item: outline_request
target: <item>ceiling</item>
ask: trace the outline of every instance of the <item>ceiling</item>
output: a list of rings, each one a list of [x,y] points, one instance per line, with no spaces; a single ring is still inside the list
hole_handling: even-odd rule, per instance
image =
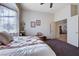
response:
[[[12,9],[17,11],[18,9],[15,3],[0,3],[0,4]]]
[[[53,3],[53,7],[51,9],[50,7],[50,3],[46,3],[42,5],[39,4],[41,3],[22,3],[21,5],[24,10],[30,10],[35,11],[44,12],[53,13],[67,5],[69,4],[67,3]]]

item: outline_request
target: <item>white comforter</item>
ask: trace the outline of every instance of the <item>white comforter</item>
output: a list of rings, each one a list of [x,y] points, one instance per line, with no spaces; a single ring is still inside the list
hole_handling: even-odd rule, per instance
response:
[[[56,55],[52,49],[46,44],[41,41],[42,40],[36,40],[39,38],[34,37],[26,38],[28,37],[24,38],[22,41],[22,37],[20,41],[20,39],[18,40],[16,40],[9,44],[10,47],[8,48],[4,48],[0,50],[0,56],[55,56]]]

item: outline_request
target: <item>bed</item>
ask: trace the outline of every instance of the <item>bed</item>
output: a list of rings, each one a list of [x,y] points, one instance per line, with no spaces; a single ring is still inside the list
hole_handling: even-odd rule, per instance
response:
[[[0,56],[56,56],[55,52],[45,43],[39,39],[39,38],[35,36],[31,36],[21,37],[17,36],[19,37],[15,37],[13,38],[14,40],[6,46],[0,48]]]

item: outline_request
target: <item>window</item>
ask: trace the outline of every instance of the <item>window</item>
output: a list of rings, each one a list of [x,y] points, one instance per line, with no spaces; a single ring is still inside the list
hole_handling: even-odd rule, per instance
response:
[[[16,33],[17,31],[17,12],[13,10],[8,8],[1,5],[0,6],[0,32],[5,31],[9,33]]]

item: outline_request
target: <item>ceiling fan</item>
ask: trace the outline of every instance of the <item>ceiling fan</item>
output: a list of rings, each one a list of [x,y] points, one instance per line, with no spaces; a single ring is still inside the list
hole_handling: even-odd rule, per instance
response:
[[[53,6],[53,3],[50,3],[50,8],[54,7]],[[46,4],[44,3],[40,3],[40,5]]]

